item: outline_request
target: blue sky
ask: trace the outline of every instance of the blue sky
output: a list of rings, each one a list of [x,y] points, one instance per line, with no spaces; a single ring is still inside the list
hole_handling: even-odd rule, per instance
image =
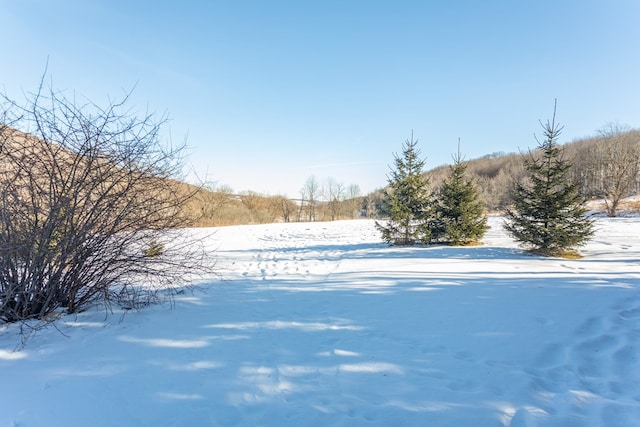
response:
[[[495,152],[515,152],[536,146],[534,134],[552,113],[554,99],[558,98],[558,120],[565,126],[561,142],[592,135],[611,121],[640,128],[640,2],[636,0],[505,0],[464,1],[234,0],[221,1],[39,0],[0,0],[0,37],[4,42],[0,65],[0,86],[13,98],[36,88],[48,58],[48,76],[58,90],[102,104],[134,88],[130,106],[141,113],[150,110],[171,117],[163,138],[189,144],[187,173],[236,190],[297,197],[307,178],[313,175],[322,183],[330,179],[348,186],[356,183],[364,193],[383,186],[394,155],[413,131],[429,168],[450,162],[459,137],[463,154],[469,159]]]

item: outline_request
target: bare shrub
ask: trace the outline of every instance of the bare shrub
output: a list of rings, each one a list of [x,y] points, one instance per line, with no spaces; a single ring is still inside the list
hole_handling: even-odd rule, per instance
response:
[[[207,270],[200,247],[177,229],[191,224],[183,208],[196,191],[186,191],[172,179],[179,173],[182,148],[166,148],[160,143],[159,132],[166,119],[155,120],[151,114],[137,119],[125,108],[129,95],[102,108],[92,103],[78,104],[52,89],[45,90],[42,84],[36,94],[26,96],[26,105],[22,106],[5,95],[1,96],[0,127],[0,320],[10,322],[34,318],[43,319],[63,307],[68,313],[78,312],[91,303],[100,302],[107,306],[124,298],[134,305],[151,298],[149,293],[161,288],[176,288],[187,284],[185,270],[194,274]]]

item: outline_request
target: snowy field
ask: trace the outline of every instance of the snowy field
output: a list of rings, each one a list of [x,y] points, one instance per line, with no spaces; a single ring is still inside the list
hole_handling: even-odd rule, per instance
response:
[[[277,224],[219,228],[212,239],[222,277],[202,286],[205,291],[179,295],[174,306],[156,306],[142,311],[108,314],[95,310],[67,317],[31,338],[21,351],[13,351],[20,340],[17,326],[0,326],[0,427],[91,426],[498,426],[640,426],[640,218],[597,219],[597,235],[582,251],[584,260],[543,259],[525,254],[502,232],[500,219],[494,217],[482,247],[430,247],[388,248],[381,241],[372,221]]]

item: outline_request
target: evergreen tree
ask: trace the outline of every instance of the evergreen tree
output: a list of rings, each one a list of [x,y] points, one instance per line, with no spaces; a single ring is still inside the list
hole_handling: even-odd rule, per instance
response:
[[[479,192],[473,180],[466,178],[467,164],[463,160],[458,147],[458,152],[454,158],[454,163],[451,167],[449,175],[443,183],[438,194],[438,201],[436,207],[436,225],[433,231],[435,240],[443,241],[453,245],[465,245],[477,243],[484,235],[488,229],[487,222]]]
[[[586,210],[583,197],[579,193],[577,185],[571,182],[570,173],[571,163],[563,158],[563,150],[558,145],[557,140],[563,128],[555,123],[555,105],[552,123],[542,124],[545,140],[538,143],[539,156],[531,154],[524,160],[528,181],[516,183],[513,196],[514,206],[506,212],[505,228],[513,238],[528,247],[534,252],[547,256],[575,256],[574,248],[584,244],[593,235],[593,221],[585,216]]]
[[[392,169],[388,181],[389,186],[386,190],[381,205],[380,213],[389,219],[383,223],[376,222],[376,227],[380,230],[383,240],[390,244],[401,245],[411,245],[417,242],[430,243],[433,211],[428,179],[424,177],[422,172],[425,162],[420,156],[420,152],[416,145],[418,141],[413,139],[413,132],[411,138],[403,144],[402,156],[394,155],[395,169]]]

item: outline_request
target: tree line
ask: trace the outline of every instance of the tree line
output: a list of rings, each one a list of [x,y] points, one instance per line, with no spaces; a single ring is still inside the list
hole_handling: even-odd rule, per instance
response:
[[[280,222],[296,222],[329,221],[358,218],[362,216],[362,207],[363,197],[360,193],[360,188],[356,185],[346,186],[330,177],[321,183],[315,176],[310,176],[301,188],[299,198],[292,199],[282,195],[267,196],[253,192],[234,193],[232,189],[226,186],[218,186],[211,184],[205,185],[197,189],[196,197],[189,201],[186,207],[192,216],[196,217],[196,224],[203,227]]]
[[[198,196],[188,204],[190,212],[198,217],[197,226],[211,226],[277,222],[324,221],[363,217],[376,219],[386,215],[383,204],[385,187],[361,196],[358,185],[345,185],[330,178],[322,181],[311,175],[304,183],[297,198],[291,198],[281,195],[269,196],[251,192],[236,195],[232,189],[224,186],[206,185],[198,190]],[[602,199],[604,204],[602,208],[611,216],[617,216],[623,199],[640,191],[640,130],[635,130],[619,124],[610,124],[602,128],[594,137],[578,139],[562,145],[565,157],[572,163],[566,178],[577,185],[580,193],[586,199]],[[525,160],[530,153],[499,153],[488,154],[480,158],[464,161],[465,175],[474,181],[484,210],[490,212],[504,212],[514,203],[512,184],[526,176]],[[442,186],[450,172],[451,165],[444,165],[422,172],[435,190]]]

